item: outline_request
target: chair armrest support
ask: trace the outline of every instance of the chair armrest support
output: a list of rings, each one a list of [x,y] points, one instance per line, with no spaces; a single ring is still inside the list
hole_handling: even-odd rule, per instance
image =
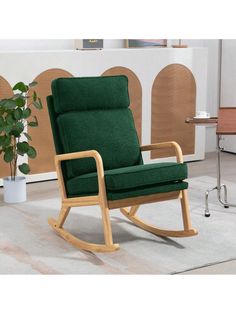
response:
[[[104,176],[104,170],[102,158],[100,154],[95,150],[90,150],[88,151],[84,151],[71,153],[67,153],[58,155],[55,156],[55,163],[57,172],[62,194],[64,198],[67,198],[66,193],[63,177],[62,173],[61,164],[62,161],[77,159],[88,158],[93,158],[95,159],[98,177],[99,193],[103,195],[103,197],[106,197],[105,181]]]
[[[183,163],[183,157],[182,150],[178,143],[177,143],[173,141],[169,141],[171,142],[166,142],[156,143],[148,145],[141,146],[141,151],[151,151],[157,149],[168,148],[172,148],[172,146],[175,150],[176,158],[178,163]]]
[[[100,154],[95,150],[88,150],[90,151],[85,151],[70,153],[63,154],[57,155],[55,157],[55,162],[57,163],[61,163],[61,161],[71,160],[76,159],[89,158],[93,158],[95,159],[98,175],[102,176],[104,173],[103,162]]]

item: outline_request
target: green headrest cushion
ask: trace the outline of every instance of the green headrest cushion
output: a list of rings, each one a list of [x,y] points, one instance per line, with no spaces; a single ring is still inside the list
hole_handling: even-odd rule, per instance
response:
[[[59,78],[52,81],[52,95],[53,93],[55,111],[59,114],[71,111],[83,111],[90,110],[127,108],[130,103],[128,91],[128,81],[127,77],[123,75],[117,76],[86,77],[74,78]]]

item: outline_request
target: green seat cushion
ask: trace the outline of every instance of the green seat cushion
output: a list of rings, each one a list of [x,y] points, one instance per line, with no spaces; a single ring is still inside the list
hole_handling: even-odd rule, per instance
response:
[[[64,152],[67,153],[90,150],[96,150],[100,153],[103,160],[104,169],[107,170],[130,166],[139,165],[142,161],[140,147],[134,123],[132,114],[129,108],[121,108],[123,109],[103,110],[94,110],[75,112],[69,112],[58,116],[57,121],[58,129]],[[87,173],[96,172],[96,165],[94,159],[90,158],[80,159],[66,161],[67,177],[70,178],[75,177]]]
[[[178,182],[168,183],[163,184],[159,184],[151,186],[144,187],[140,187],[135,189],[131,189],[118,191],[108,191],[107,194],[107,199],[111,201],[142,196],[144,196],[161,193],[165,193],[175,191],[180,191],[188,188],[188,183],[183,181]]]
[[[181,181],[187,178],[187,165],[171,162],[166,162],[162,163],[159,163],[143,165],[114,169],[105,171],[105,180],[107,193],[113,193],[135,189],[144,188],[168,183],[177,182]],[[94,173],[84,174],[68,180],[66,184],[67,190],[69,195],[83,194],[84,195],[92,193],[97,194],[98,192],[98,183],[97,174],[95,171]]]
[[[126,108],[128,107],[130,103],[128,91],[128,80],[126,76],[121,75],[117,76],[86,77],[62,78],[58,78],[52,82],[52,92],[54,100],[56,113],[62,113],[74,111],[94,110],[103,109]]]
[[[176,182],[161,184],[154,185],[132,189],[112,191],[107,191],[107,198],[109,201],[135,197],[141,196],[145,196],[154,194],[170,192],[175,191],[180,191],[188,188],[188,183],[184,181],[178,181],[180,182]],[[94,193],[90,192],[91,193],[84,193],[68,194],[68,197],[75,197],[90,196],[95,195],[98,193]]]
[[[156,184],[169,182],[182,180],[187,178],[187,165],[178,163],[170,162],[166,162],[164,163],[160,163],[141,165],[123,168],[110,170],[105,175],[106,186],[108,191],[127,189]]]

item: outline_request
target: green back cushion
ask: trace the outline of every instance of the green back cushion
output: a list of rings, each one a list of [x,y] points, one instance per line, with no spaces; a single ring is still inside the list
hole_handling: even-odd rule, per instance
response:
[[[102,77],[93,77],[71,78],[61,78],[57,79],[52,82],[52,92],[55,104],[55,111],[58,113],[63,113],[73,111],[77,111],[105,109],[126,108],[130,105],[128,90],[128,80],[126,76],[104,76]]]
[[[140,150],[131,112],[128,108],[124,109],[104,110],[97,110],[78,112],[67,113],[58,117],[57,120],[64,150],[64,153],[89,150],[97,150],[102,156],[104,168],[106,170],[140,164]],[[82,174],[96,171],[96,165],[94,160],[90,158],[88,159],[74,160],[67,162],[67,173],[68,177],[74,177]]]
[[[126,76],[115,76],[113,77],[73,78],[63,78],[53,81],[53,92],[55,112],[57,112],[57,126],[63,149],[63,153],[66,153],[89,150],[96,150],[101,154],[105,170],[131,166],[141,164],[142,160],[140,148],[132,114],[129,108],[128,83]],[[85,159],[78,159],[66,162],[66,172],[68,179],[79,175],[96,171],[96,166],[95,161],[90,157]]]
[[[51,126],[54,142],[55,149],[57,154],[61,154],[63,153],[63,149],[60,137],[59,136],[58,128],[57,123],[57,116],[58,116],[55,111],[54,106],[53,98],[50,94],[50,96],[47,96],[47,107],[48,109]]]

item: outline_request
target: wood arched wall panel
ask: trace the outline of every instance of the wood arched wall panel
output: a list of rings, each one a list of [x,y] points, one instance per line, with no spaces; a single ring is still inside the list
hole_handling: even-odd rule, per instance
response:
[[[102,74],[103,76],[118,75],[126,75],[128,78],[128,87],[130,99],[130,108],[132,111],[134,117],[135,125],[138,135],[140,143],[141,143],[142,139],[142,89],[141,84],[138,78],[135,73],[131,70],[125,67],[120,66],[116,66],[111,68],[107,70]]]
[[[55,171],[54,159],[55,153],[54,145],[50,123],[50,121],[47,106],[46,97],[51,94],[51,82],[55,79],[61,77],[72,77],[72,74],[64,70],[60,69],[48,69],[40,74],[34,79],[38,84],[34,88],[38,95],[41,99],[43,104],[43,110],[38,110],[32,107],[32,114],[37,116],[39,124],[38,128],[33,128],[29,127],[28,132],[32,138],[32,146],[34,146],[37,151],[37,155],[36,159],[29,159],[29,163],[31,170],[30,174],[42,173]]]
[[[176,141],[181,147],[184,155],[194,154],[195,142],[195,129],[194,125],[186,124],[185,122],[185,118],[195,116],[196,108],[196,84],[192,73],[186,66],[179,64],[172,64],[165,67],[155,78],[152,89],[152,107],[151,130],[151,142],[153,143],[169,141]],[[173,150],[169,149],[152,151],[151,156],[152,159],[160,157],[164,157],[173,156],[174,154]]]
[[[11,86],[8,82],[9,81],[5,80],[1,75],[0,78],[0,99],[8,98],[12,96],[13,96],[13,94]],[[10,174],[10,171],[9,164],[6,164],[3,160],[3,156],[1,153],[0,158],[0,178],[11,175]]]

